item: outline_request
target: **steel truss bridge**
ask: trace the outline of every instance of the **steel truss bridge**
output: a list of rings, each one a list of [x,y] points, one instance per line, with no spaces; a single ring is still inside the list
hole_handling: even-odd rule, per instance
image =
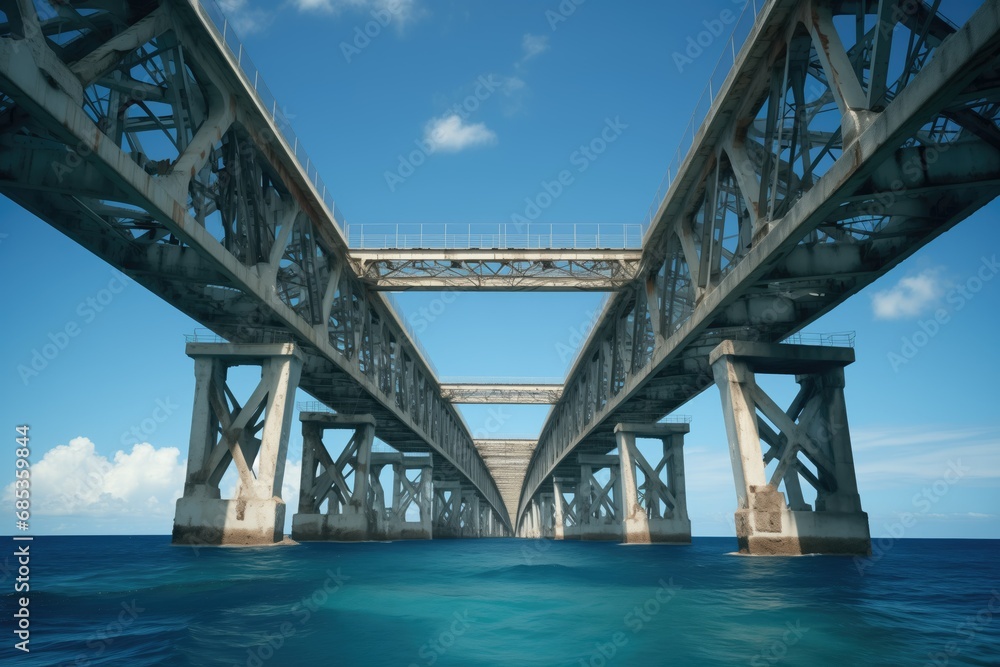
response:
[[[686,429],[661,420],[720,378],[716,350],[725,341],[776,343],[799,331],[994,198],[1000,191],[1000,2],[987,0],[962,28],[939,14],[940,0],[771,0],[744,8],[752,27],[723,83],[707,92],[708,109],[651,216],[640,246],[630,242],[627,228],[616,243],[550,243],[513,247],[500,237],[461,246],[348,242],[343,215],[226,19],[211,0],[75,1],[46,5],[25,0],[0,0],[0,192],[228,341],[217,357],[203,345],[188,349],[199,360],[198,394],[207,401],[194,422],[208,429],[201,460],[190,460],[185,495],[217,494],[220,472],[235,465],[250,499],[265,501],[272,493],[246,476],[259,452],[282,472],[285,445],[268,446],[268,436],[287,439],[290,418],[283,392],[297,384],[338,415],[309,414],[312,506],[328,499],[331,513],[368,512],[383,492],[377,484],[358,484],[373,465],[433,471],[433,521],[461,535],[526,533],[564,521],[561,485],[580,483],[586,469],[627,464],[629,437],[661,437],[671,466],[679,461],[673,441]],[[408,289],[602,290],[614,292],[562,386],[441,384],[383,292]],[[474,441],[455,402],[550,402],[554,406],[537,441]],[[800,479],[831,493],[833,485],[791,460],[798,450],[818,468],[834,464],[813,446],[763,429],[791,499]],[[231,363],[263,363],[265,380],[248,400],[240,402],[224,381]],[[327,454],[321,438],[326,427],[354,430],[343,455]],[[431,502],[413,474],[395,485],[403,500]],[[659,498],[676,503],[678,489],[647,481],[639,494]],[[372,431],[404,457],[370,454]],[[730,344],[723,359],[758,359],[759,353]],[[787,413],[793,422],[811,399],[807,391]],[[850,361],[839,358],[812,365],[826,373]],[[379,522],[399,507],[379,507]]]

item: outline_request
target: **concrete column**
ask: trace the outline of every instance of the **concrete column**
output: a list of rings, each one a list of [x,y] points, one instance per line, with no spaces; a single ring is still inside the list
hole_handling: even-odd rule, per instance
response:
[[[469,497],[470,515],[471,522],[469,535],[476,538],[481,537],[480,499],[477,493],[472,492]]]
[[[433,470],[432,465],[428,464],[421,467],[421,472],[419,494],[417,502],[420,510],[420,533],[424,539],[431,539],[433,536],[433,523],[434,513],[433,500],[434,496],[433,477]]]
[[[370,415],[349,415],[320,412],[304,412],[299,415],[303,425],[303,463],[300,487],[300,510],[293,516],[292,537],[298,541],[363,541],[375,539],[385,539],[390,531],[385,518],[384,500],[376,502],[375,493],[370,492],[375,419]],[[354,431],[343,452],[334,459],[323,442],[323,435],[326,430],[345,430]],[[346,480],[350,473],[349,466],[353,471],[353,488],[348,487]],[[320,505],[328,499],[328,511],[324,514],[320,513]],[[377,467],[391,462],[391,456]]]
[[[172,539],[177,544],[219,545],[226,544],[254,545],[271,544],[282,541],[286,510],[281,493],[295,390],[298,385],[303,358],[293,344],[250,345],[189,343],[185,352],[195,360],[195,395],[184,496],[177,500]],[[228,368],[243,365],[261,366],[261,380],[243,406],[229,407],[227,379]],[[219,483],[231,463],[239,474],[235,499],[221,499]],[[252,472],[256,461],[258,472]]]
[[[619,456],[609,455],[591,455],[579,454],[578,458],[581,468],[581,478],[577,488],[577,500],[582,502],[578,511],[578,535],[580,540],[622,540],[623,530],[621,517],[623,512],[621,505],[622,492]],[[594,477],[594,469],[608,469],[612,479],[609,483],[611,489],[603,489]],[[606,492],[614,511],[611,515],[599,516],[601,512],[601,496]]]
[[[686,506],[686,488],[684,482],[683,455],[683,435],[690,430],[689,424],[673,423],[638,424],[623,423],[615,426],[615,434],[620,456],[623,500],[623,541],[627,543],[672,543],[689,544],[691,540],[691,528]],[[636,436],[662,440],[663,459],[655,466],[645,459],[636,444]],[[645,508],[639,502],[636,468],[642,470],[645,481]],[[667,478],[665,485],[658,472],[662,468]],[[666,508],[662,514],[660,508],[661,501]]]
[[[721,397],[737,491],[736,531],[741,553],[765,555],[812,553],[870,554],[870,537],[867,514],[861,511],[843,397],[843,368],[854,361],[854,349],[845,348],[724,341],[711,353],[710,360]],[[790,408],[783,410],[755,383],[756,373],[797,375],[801,390]],[[817,489],[816,510],[812,510],[801,500],[800,479]],[[777,460],[775,472],[767,480],[765,462]],[[798,458],[807,458],[819,473],[815,475]],[[770,444],[766,458],[761,449],[761,435]],[[775,433],[758,412],[780,430]],[[784,483],[789,499],[778,488]]]
[[[565,538],[565,528],[564,507],[565,501],[562,489],[562,480],[555,478],[553,480],[553,487],[554,491],[553,496],[553,539],[562,540]]]

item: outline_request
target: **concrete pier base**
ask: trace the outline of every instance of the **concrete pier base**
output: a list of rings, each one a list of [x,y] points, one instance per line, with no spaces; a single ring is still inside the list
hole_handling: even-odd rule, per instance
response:
[[[434,515],[432,531],[434,539],[450,539],[462,537],[461,521],[462,517],[462,486],[459,482],[439,480],[434,480],[433,506]]]
[[[299,508],[292,521],[292,538],[297,541],[367,541],[379,538],[379,529],[386,521],[373,504],[371,472],[372,443],[374,439],[375,419],[370,415],[349,415],[320,412],[304,412],[299,415],[303,426],[303,454],[300,489]],[[324,432],[332,429],[353,431],[343,451],[334,460],[323,441]],[[321,514],[320,509],[325,500],[329,511]],[[352,483],[346,482],[350,476]]]
[[[308,514],[298,513],[293,515],[292,530],[292,538],[297,541],[368,541],[377,537],[371,526],[372,522],[367,515],[350,513],[340,514]]]
[[[793,511],[786,508],[783,494],[770,487],[751,490],[750,501],[751,509],[737,511],[735,517],[737,537],[740,552],[753,555],[782,555],[825,554],[870,555],[870,536],[867,514],[863,512],[829,512]]]
[[[183,497],[177,500],[172,538],[174,544],[205,545],[267,545],[282,541],[285,521],[285,503],[279,498],[262,500],[256,499],[216,499],[192,497]]]
[[[623,543],[666,543],[691,544],[691,523],[687,513],[683,453],[683,436],[691,429],[687,423],[665,423],[645,424],[621,423],[614,428],[619,452],[624,511],[622,526]],[[635,445],[637,436],[662,440],[663,456],[656,466],[651,465]],[[643,480],[641,486],[637,481],[637,470],[642,472]],[[666,475],[666,480],[661,478],[661,470]]]
[[[285,503],[280,499],[292,412],[292,403],[302,364],[302,357],[293,344],[267,344],[189,343],[185,352],[195,360],[196,384],[184,495],[177,501],[172,536],[172,543],[198,545],[267,545],[282,542],[285,519]],[[261,366],[260,383],[242,407],[237,403],[227,382],[228,369],[242,365]],[[235,499],[220,498],[219,483],[231,464],[239,474]]]
[[[867,555],[871,553],[868,517],[862,509],[858,493],[844,397],[844,367],[854,361],[854,350],[849,348],[725,341],[710,353],[710,361],[721,396],[734,474],[738,505],[735,520],[740,552],[753,555],[793,555],[809,553]],[[788,410],[783,410],[756,384],[756,373],[794,375],[801,388]],[[809,506],[802,492],[804,483],[816,490],[815,507]],[[775,464],[769,476],[765,466]],[[806,466],[800,456],[812,465]]]
[[[576,498],[578,523],[571,535],[581,540],[606,541],[621,541],[623,537],[622,512],[621,504],[622,492],[619,456],[612,455],[592,455],[580,454],[578,458],[581,472],[576,491]],[[598,482],[594,473],[602,469],[607,469],[610,477],[606,483]]]

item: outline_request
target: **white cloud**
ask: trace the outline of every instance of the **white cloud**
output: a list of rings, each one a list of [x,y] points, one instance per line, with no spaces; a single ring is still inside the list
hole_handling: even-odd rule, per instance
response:
[[[511,95],[525,89],[526,88],[526,84],[524,80],[515,76],[503,77],[501,88],[505,95]]]
[[[174,515],[176,501],[182,494],[187,464],[176,447],[156,447],[148,443],[135,444],[130,451],[118,450],[110,459],[97,452],[95,445],[88,437],[77,437],[46,452],[31,468],[31,508],[33,516],[65,517],[66,523],[53,524],[58,533],[106,532],[124,528],[126,533],[142,532],[153,526],[169,528]],[[292,516],[298,510],[301,469],[301,461],[287,460],[281,494],[286,506],[286,533],[290,528]],[[220,485],[223,499],[235,496],[236,478],[235,469],[231,465]],[[15,498],[15,482],[2,489],[3,503],[12,508]]]
[[[395,23],[398,28],[420,17],[424,13],[417,0],[293,0],[293,5],[303,12],[318,12],[336,15],[346,11],[361,12],[368,14],[374,12],[379,16],[370,18],[375,18],[384,22]]]
[[[425,127],[424,140],[432,152],[457,152],[470,148],[495,144],[497,140],[496,134],[483,123],[467,123],[457,114],[451,114],[430,120]]]
[[[935,304],[944,294],[946,285],[942,276],[943,271],[941,267],[931,268],[917,274],[901,278],[896,285],[888,289],[875,292],[872,298],[873,313],[877,319],[891,320],[918,316]]]
[[[521,63],[534,58],[549,49],[549,38],[545,35],[539,35],[525,34],[522,39],[522,49],[523,53]]]
[[[929,424],[906,427],[853,429],[852,436],[858,479],[866,486],[872,488],[909,483],[916,481],[927,483],[940,479],[949,471],[961,470],[962,479],[1000,479],[1000,434],[996,429],[976,428],[942,429]]]
[[[262,9],[249,6],[248,0],[219,0],[220,7],[238,35],[247,36],[260,32],[270,25],[272,18],[272,13]]]
[[[940,447],[945,444],[952,445],[956,443],[980,438],[992,432],[988,428],[966,428],[944,429],[926,426],[894,427],[860,427],[851,429],[852,446],[855,451],[864,451],[897,446],[915,447],[925,445]]]
[[[71,439],[68,445],[59,445],[48,451],[31,468],[32,513],[42,515],[85,515],[89,516],[142,515],[173,515],[175,500],[181,495],[186,463],[180,459],[180,451],[174,447],[156,448],[147,442],[134,445],[130,452],[118,450],[111,461],[96,452],[94,443],[84,436]],[[14,483],[10,483],[4,491],[5,502],[13,503]]]

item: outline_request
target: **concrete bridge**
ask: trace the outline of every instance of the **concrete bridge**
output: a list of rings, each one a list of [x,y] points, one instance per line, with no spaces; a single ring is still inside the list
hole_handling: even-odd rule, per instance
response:
[[[1000,193],[1000,71],[1000,2],[985,2],[960,29],[916,0],[773,0],[748,3],[738,25],[752,25],[745,43],[702,99],[708,113],[692,126],[692,143],[680,150],[638,244],[627,226],[592,243],[551,230],[510,243],[511,229],[459,246],[447,243],[356,242],[325,184],[227,21],[212,0],[155,0],[86,7],[60,3],[42,17],[30,0],[4,0],[0,10],[0,192],[201,323],[211,332],[188,342],[196,376],[186,488],[176,507],[174,540],[183,544],[266,544],[281,541],[286,509],[280,497],[290,429],[303,429],[303,479],[291,536],[299,541],[504,536],[689,543],[682,441],[693,425],[673,413],[712,384],[720,392],[735,479],[737,537],[745,553],[868,553],[869,525],[858,496],[844,396],[844,368],[855,359],[848,340],[794,338],[797,333]],[[563,384],[442,383],[383,292],[404,289],[606,290],[614,292]],[[454,403],[534,402],[554,405],[537,440],[475,441]],[[757,374],[792,375],[801,388],[791,406],[783,408],[757,386]],[[230,367],[259,366],[262,380],[249,397],[237,397],[226,381]],[[302,388],[321,404],[293,423],[295,389]],[[228,469],[239,475],[234,498],[221,498],[219,483]],[[658,443],[653,461],[636,444],[644,440]],[[391,493],[381,484],[390,469]]]

